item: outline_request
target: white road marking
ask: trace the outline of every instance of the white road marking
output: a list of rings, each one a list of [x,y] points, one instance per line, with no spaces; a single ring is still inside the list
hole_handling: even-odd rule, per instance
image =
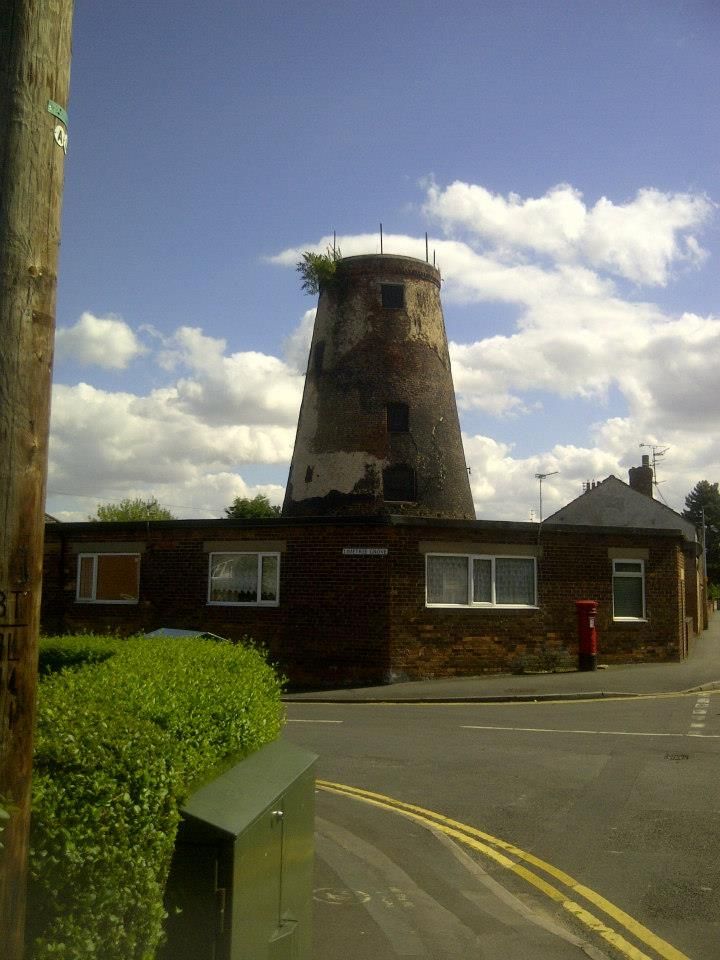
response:
[[[341,724],[345,722],[341,720],[315,719],[301,719],[287,718],[286,721],[288,723],[308,723],[331,724]]]
[[[512,923],[512,914],[508,918],[503,908],[507,906],[527,921],[540,927],[581,949],[595,950],[588,943],[564,928],[551,917],[536,913],[496,880],[453,839],[446,835],[431,824],[421,824],[435,835],[465,868],[476,879],[493,895],[501,902],[492,912],[499,922]],[[463,889],[463,896],[488,910],[488,896],[471,889]],[[586,954],[604,960],[608,960],[606,954],[599,951]]]
[[[698,697],[692,712],[689,736],[713,736],[707,734],[695,732],[700,730],[704,730],[706,726],[706,720],[710,702],[709,697]]]
[[[371,898],[370,894],[360,890],[352,890],[345,888],[336,888],[320,887],[313,890],[313,899],[319,902],[331,905],[339,905],[343,906],[348,904],[363,903],[368,902]]]
[[[594,735],[612,735],[623,736],[681,738],[692,736],[705,736],[709,738],[720,738],[720,735],[712,735],[677,733],[661,733],[601,730],[542,728],[515,727],[475,725],[461,725],[461,729],[493,730],[502,731],[573,734]]]

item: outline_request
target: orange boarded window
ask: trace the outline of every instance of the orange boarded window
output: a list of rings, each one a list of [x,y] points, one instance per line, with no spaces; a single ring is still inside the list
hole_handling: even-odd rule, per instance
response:
[[[137,603],[139,594],[139,565],[140,559],[138,554],[86,554],[79,557],[77,600],[89,602]]]

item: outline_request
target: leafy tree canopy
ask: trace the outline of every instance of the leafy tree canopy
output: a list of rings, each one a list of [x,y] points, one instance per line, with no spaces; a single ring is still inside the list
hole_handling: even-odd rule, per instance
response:
[[[258,494],[253,499],[237,497],[229,507],[225,508],[225,513],[227,518],[238,519],[250,519],[257,518],[276,517],[280,515],[280,507],[275,505],[270,504],[268,497],[262,494]]]
[[[167,509],[161,506],[154,496],[147,499],[139,498],[125,498],[118,503],[98,504],[96,515],[87,517],[92,521],[160,520],[170,520],[175,519],[174,515]]]
[[[704,507],[705,522],[714,524],[720,520],[720,492],[718,483],[711,483],[705,480],[700,480],[685,498],[685,508],[683,516],[698,526],[702,526],[702,515]]]
[[[716,584],[720,584],[720,492],[718,483],[711,483],[705,480],[700,480],[685,498],[685,508],[682,515],[702,531],[704,510],[708,579]]]

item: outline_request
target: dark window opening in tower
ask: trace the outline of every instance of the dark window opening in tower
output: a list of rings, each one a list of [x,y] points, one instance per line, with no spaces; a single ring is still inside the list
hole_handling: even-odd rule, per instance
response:
[[[414,502],[417,498],[416,475],[414,469],[404,464],[396,464],[383,469],[383,499],[387,502]]]
[[[404,295],[404,284],[381,284],[382,308],[403,308],[405,304]]]
[[[406,403],[398,402],[391,402],[387,404],[386,412],[387,418],[387,430],[391,433],[401,433],[409,431],[409,408]]]

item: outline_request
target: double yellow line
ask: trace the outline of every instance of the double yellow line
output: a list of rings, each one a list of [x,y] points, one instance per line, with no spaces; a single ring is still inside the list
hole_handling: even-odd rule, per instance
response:
[[[528,882],[555,902],[597,935],[601,937],[629,960],[690,960],[687,956],[596,892],[585,886],[563,871],[512,844],[431,810],[371,791],[325,780],[317,780],[319,789],[365,802],[401,815],[437,830],[492,860]],[[628,941],[624,936],[581,905],[574,897],[583,900],[599,910],[617,926],[656,953],[652,958]],[[530,865],[552,879],[557,887],[525,865]]]

